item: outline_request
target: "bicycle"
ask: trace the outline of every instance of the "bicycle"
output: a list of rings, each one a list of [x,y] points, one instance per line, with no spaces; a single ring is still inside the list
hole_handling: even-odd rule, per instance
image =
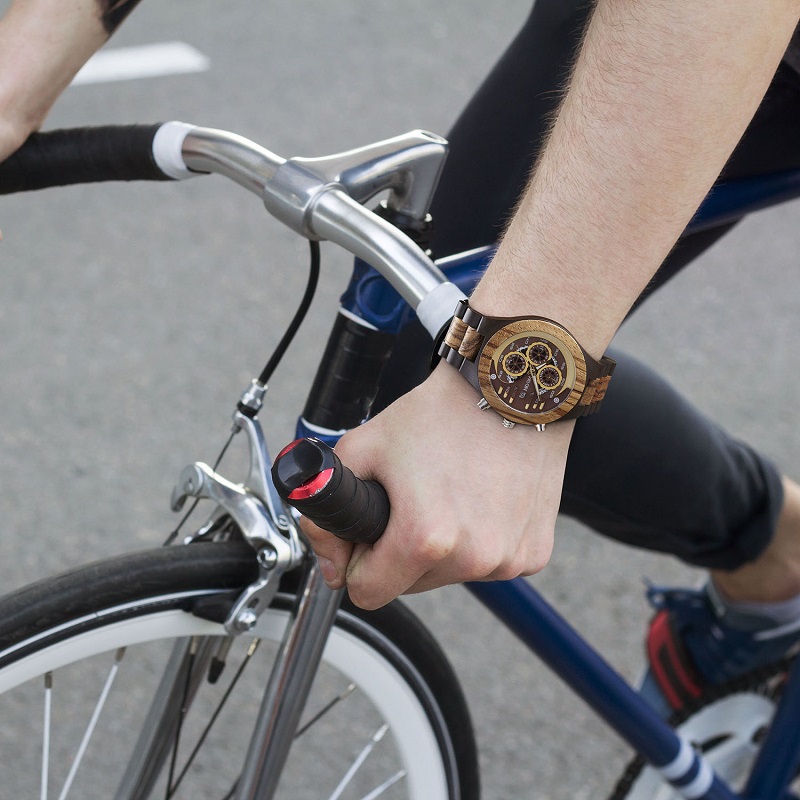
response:
[[[293,737],[304,737],[297,751],[325,768],[339,746],[356,756],[322,791],[330,798],[354,789],[362,797],[389,796],[401,787],[413,798],[477,797],[478,785],[474,744],[466,705],[444,657],[419,622],[395,605],[373,615],[357,611],[324,586],[298,535],[294,518],[274,491],[263,430],[257,420],[275,357],[241,397],[234,414],[234,429],[248,444],[247,479],[236,484],[205,463],[190,464],[181,474],[171,504],[180,511],[188,500],[209,499],[213,507],[200,526],[175,529],[185,544],[108,560],[23,589],[0,601],[0,685],[5,703],[11,688],[31,678],[44,689],[42,755],[78,754],[82,769],[97,763],[108,769],[108,755],[84,747],[84,733],[94,731],[97,713],[109,700],[107,687],[128,669],[128,650],[148,640],[178,639],[161,667],[153,668],[154,653],[146,652],[144,674],[134,674],[122,703],[144,713],[121,775],[96,796],[145,797],[184,791],[187,759],[176,755],[189,734],[201,684],[218,685],[220,676],[234,671],[234,687],[247,696],[229,650],[245,644],[246,680],[264,646],[251,639],[282,642],[246,754],[213,789],[207,768],[190,796],[269,797],[276,788]],[[86,180],[185,177],[201,172],[219,172],[262,197],[271,213],[301,235],[335,241],[360,257],[298,432],[331,436],[366,417],[376,386],[375,366],[387,356],[390,331],[408,320],[412,306],[431,335],[436,335],[455,304],[491,253],[488,248],[446,261],[448,282],[407,234],[425,239],[425,212],[447,145],[437,137],[419,132],[328,159],[284,161],[253,143],[224,132],[171,123],[155,127],[89,131],[39,136],[0,175],[3,191]],[[707,707],[688,718],[680,740],[597,655],[561,620],[526,581],[475,585],[468,588],[659,770],[627,773],[615,797],[780,798],[795,775],[800,749],[789,723],[798,710],[800,679],[784,663],[713,695]],[[51,737],[54,687],[61,686],[60,667],[76,661],[77,679],[86,678],[89,656],[111,661],[86,729],[56,743]],[[742,199],[750,184],[720,187],[694,224],[698,226],[800,194],[800,182],[797,175],[774,182],[759,181],[756,200]],[[709,770],[714,763],[726,779],[738,782],[753,758],[756,743],[769,757],[756,762],[745,794],[735,794]],[[305,700],[320,659],[324,662],[315,689],[328,689],[327,667],[344,672],[345,683],[317,699]],[[89,798],[98,786],[72,784],[83,775],[67,766],[61,776],[64,788]],[[302,781],[288,796],[308,796],[307,768],[287,764],[286,777]],[[382,720],[361,724],[359,694],[370,699]],[[152,702],[144,708],[137,693],[153,672],[158,678]],[[115,727],[98,744],[117,749],[130,724]],[[382,192],[390,193],[381,217],[360,206]],[[312,243],[311,285],[296,321],[304,314],[318,268],[318,251]],[[42,758],[40,796],[57,768]],[[222,738],[250,729],[238,715]],[[389,737],[399,752],[383,762],[380,751]],[[707,752],[701,758],[686,740],[700,735]],[[351,731],[365,743],[354,749],[342,739]],[[401,295],[395,294],[374,268],[383,269]],[[320,752],[306,745],[312,735],[324,742]],[[346,732],[334,715],[346,706]],[[742,714],[728,730],[730,708]],[[333,355],[348,354],[332,373]],[[227,745],[221,761],[235,762]],[[13,786],[13,796],[26,796],[25,788]],[[778,721],[766,733],[775,706]]]

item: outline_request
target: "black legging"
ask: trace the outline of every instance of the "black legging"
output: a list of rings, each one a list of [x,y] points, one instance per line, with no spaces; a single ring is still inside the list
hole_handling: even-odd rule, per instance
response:
[[[783,500],[780,476],[772,464],[698,412],[653,371],[625,354],[612,352],[619,364],[601,413],[577,423],[568,461],[561,510],[596,530],[626,543],[670,553],[697,566],[732,569],[756,557],[770,541]],[[433,252],[438,258],[496,241],[515,206],[557,106],[591,5],[581,0],[538,0],[522,29],[449,132],[450,154],[432,208],[435,228]],[[725,168],[726,177],[741,177],[800,166],[800,80],[792,69],[782,64],[754,120]],[[425,378],[431,341],[418,325],[412,325],[400,336],[376,404],[378,409]],[[732,227],[728,225],[682,238],[639,300],[663,284]]]

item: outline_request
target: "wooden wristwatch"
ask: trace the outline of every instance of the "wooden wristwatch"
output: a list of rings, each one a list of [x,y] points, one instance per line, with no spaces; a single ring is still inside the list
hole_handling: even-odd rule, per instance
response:
[[[536,316],[503,318],[481,315],[464,300],[458,304],[453,318],[437,353],[458,370],[482,395],[479,407],[497,410],[507,428],[517,423],[534,425],[542,431],[546,424],[563,419],[570,419],[596,412],[600,407],[616,363],[612,358],[604,357],[597,361],[588,354],[565,328],[552,320]]]

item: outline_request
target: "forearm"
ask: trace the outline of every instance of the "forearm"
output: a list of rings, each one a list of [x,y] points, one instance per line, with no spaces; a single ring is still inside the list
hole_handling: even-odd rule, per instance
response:
[[[40,126],[53,103],[84,63],[106,40],[128,11],[136,5],[136,0],[14,0],[0,22],[0,160],[14,150],[29,134]]]
[[[800,12],[797,0],[776,0],[754,4],[746,0],[713,0],[700,4],[683,0],[599,0],[565,98],[530,184],[495,259],[473,298],[476,308],[493,315],[541,314],[563,322],[595,356],[601,353],[644,286],[666,256],[718,174],[755,111],[784,52]]]

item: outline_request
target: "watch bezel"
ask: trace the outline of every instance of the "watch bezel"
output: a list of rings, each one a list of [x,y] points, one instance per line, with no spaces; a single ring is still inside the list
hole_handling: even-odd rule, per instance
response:
[[[551,321],[537,318],[526,318],[508,322],[490,335],[481,348],[476,364],[479,387],[483,396],[492,408],[504,418],[512,422],[530,425],[538,425],[553,422],[564,417],[577,406],[586,389],[587,381],[587,366],[583,350],[571,334],[563,327]],[[528,332],[535,334],[544,334],[557,340],[574,361],[575,371],[575,379],[568,397],[557,407],[548,411],[534,412],[518,411],[504,402],[497,394],[491,382],[491,365],[494,355],[506,340]]]

